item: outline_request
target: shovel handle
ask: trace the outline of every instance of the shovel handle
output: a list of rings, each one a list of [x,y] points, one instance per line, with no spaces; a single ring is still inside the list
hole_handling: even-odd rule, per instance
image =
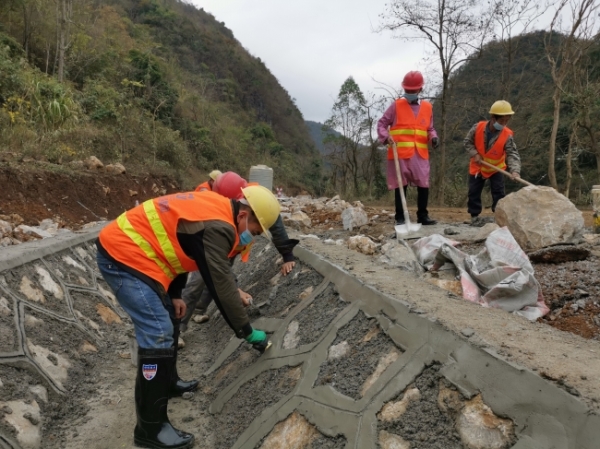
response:
[[[508,177],[509,177],[514,180],[528,186],[535,186],[535,185],[527,181],[520,178],[521,177],[515,178],[513,178],[511,174],[504,170],[484,161],[481,161],[481,165],[483,165],[494,170],[503,174]]]
[[[394,141],[392,146],[394,159],[395,168],[400,194],[403,211],[406,225],[407,229],[410,230],[410,219],[407,206],[406,199],[404,193],[402,177],[398,159],[396,142]]]

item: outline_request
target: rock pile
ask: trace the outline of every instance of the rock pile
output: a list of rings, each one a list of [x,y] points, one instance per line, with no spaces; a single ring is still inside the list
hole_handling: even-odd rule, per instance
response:
[[[22,217],[16,214],[9,215],[0,215],[0,247],[5,247],[20,244],[27,241],[49,238],[62,234],[71,233],[72,229],[65,227],[63,221],[58,217],[51,219],[45,219],[39,222],[38,226],[32,226],[23,224],[24,221]]]

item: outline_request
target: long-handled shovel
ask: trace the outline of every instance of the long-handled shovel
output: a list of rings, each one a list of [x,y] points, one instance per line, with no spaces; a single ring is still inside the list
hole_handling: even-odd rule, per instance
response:
[[[483,165],[494,170],[503,174],[508,177],[525,185],[535,187],[535,185],[527,181],[520,178],[512,178],[512,175],[506,171],[495,166],[484,161],[481,161],[481,165]]]
[[[397,236],[401,235],[405,235],[410,233],[419,231],[421,227],[421,224],[411,224],[404,192],[402,179],[397,153],[397,147],[395,141],[393,144],[393,151],[395,168],[401,199],[403,212],[405,220],[405,224],[401,225],[396,225],[395,229]]]

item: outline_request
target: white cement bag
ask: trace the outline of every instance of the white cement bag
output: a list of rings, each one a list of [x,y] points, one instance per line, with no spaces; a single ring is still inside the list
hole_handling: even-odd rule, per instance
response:
[[[549,309],[545,305],[539,284],[535,278],[533,266],[508,229],[504,227],[492,232],[485,241],[485,249],[475,256],[468,255],[454,247],[455,243],[439,235],[433,235],[419,240],[412,245],[419,261],[428,268],[441,266],[446,261],[453,263],[459,271],[464,298],[487,307],[498,308],[521,315],[530,320],[534,320],[548,313]]]

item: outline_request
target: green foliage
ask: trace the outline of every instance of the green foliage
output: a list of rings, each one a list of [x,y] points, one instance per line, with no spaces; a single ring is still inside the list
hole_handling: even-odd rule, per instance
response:
[[[117,161],[125,163],[130,170],[177,170],[197,173],[213,169],[234,170],[245,176],[251,164],[262,163],[272,166],[279,184],[316,191],[321,175],[318,157],[296,105],[261,61],[248,54],[225,26],[208,13],[180,0],[105,0],[101,2],[73,2],[65,61],[65,83],[57,83],[57,24],[56,9],[52,2],[38,2],[23,14],[15,14],[12,2],[0,2],[0,147],[61,163],[94,154],[107,163]]]

